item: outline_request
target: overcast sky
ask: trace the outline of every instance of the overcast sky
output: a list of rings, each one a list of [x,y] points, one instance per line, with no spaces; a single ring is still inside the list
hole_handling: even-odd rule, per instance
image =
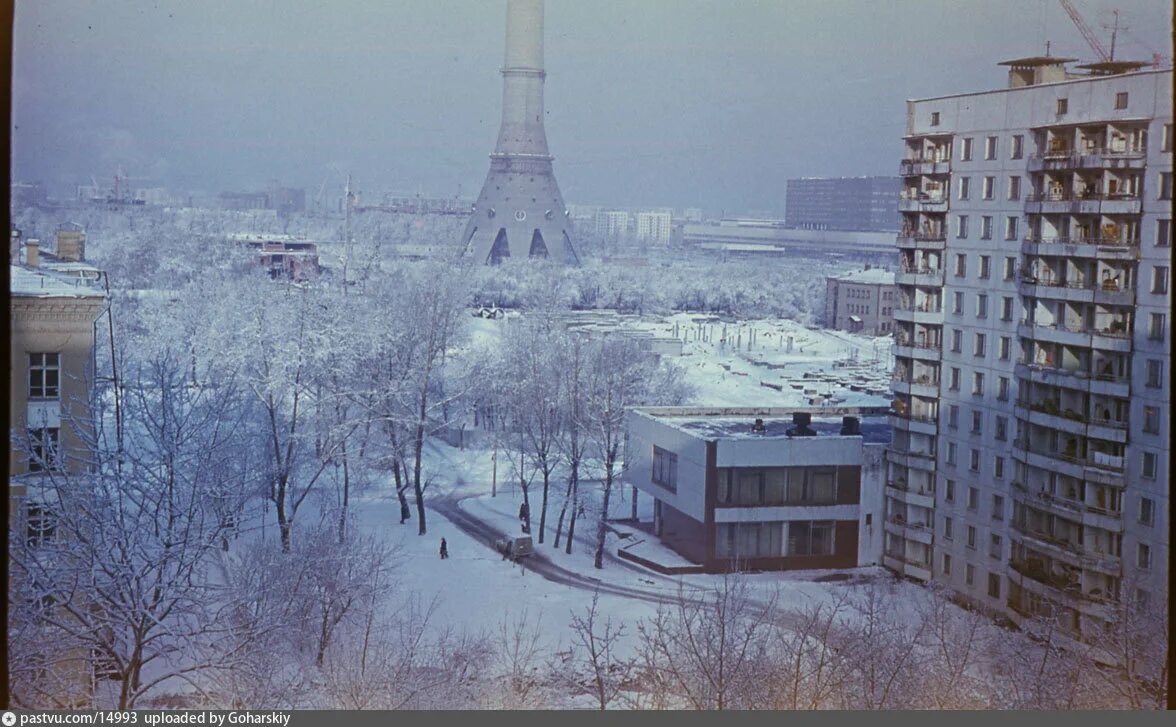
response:
[[[136,184],[195,190],[261,189],[271,177],[316,193],[324,181],[335,190],[349,170],[363,189],[474,197],[484,178],[499,122],[505,0],[16,0],[14,73],[14,179],[47,182],[57,193],[94,176],[107,185],[119,164]],[[783,212],[784,181],[790,177],[896,174],[907,98],[989,89],[1006,82],[999,60],[1042,53],[1048,38],[1054,55],[1094,57],[1056,0],[788,0],[697,2],[685,0],[548,0],[546,12],[547,133],[564,197],[572,204],[699,206],[711,213]],[[1108,46],[1110,8],[1117,7],[1129,31],[1120,35],[1116,56],[1149,60],[1154,50],[1170,56],[1171,8],[1166,0],[1077,0],[1077,5]]]

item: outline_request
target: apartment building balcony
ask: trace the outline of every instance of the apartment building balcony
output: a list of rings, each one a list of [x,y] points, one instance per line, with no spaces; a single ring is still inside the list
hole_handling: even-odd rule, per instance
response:
[[[1040,447],[1031,446],[1024,438],[1014,441],[1013,457],[1027,465],[1048,471],[1054,471],[1078,479],[1083,479],[1110,486],[1121,488],[1126,485],[1124,457],[1095,451],[1083,456],[1076,452],[1064,452],[1050,451]]]
[[[1108,281],[1100,284],[1092,281],[1064,281],[1053,278],[1040,278],[1028,273],[1020,273],[1018,285],[1018,293],[1023,296],[1078,303],[1131,306],[1135,299],[1135,289]]]
[[[904,177],[928,175],[943,175],[950,174],[951,170],[950,160],[938,160],[931,158],[912,158],[900,160],[899,175]]]
[[[1014,413],[1017,418],[1035,425],[1044,427],[1071,434],[1082,436],[1086,436],[1087,426],[1085,418],[1081,413],[1071,410],[1059,411],[1047,401],[1029,403],[1024,401],[1017,401],[1014,408]]]
[[[928,453],[891,448],[886,451],[886,460],[895,465],[931,473],[935,471],[936,460],[934,453]],[[934,434],[934,429],[930,434]]]
[[[1108,373],[1092,377],[1086,370],[1075,370],[1038,364],[1028,364],[1022,361],[1015,366],[1014,373],[1019,380],[1040,384],[1055,386],[1114,397],[1127,398],[1130,394],[1129,378],[1116,376]]]
[[[910,541],[927,545],[931,545],[933,536],[933,529],[930,523],[913,521],[908,521],[900,514],[894,514],[887,517],[884,523],[884,528],[887,532],[901,536]]]
[[[1146,165],[1146,150],[1125,150],[1102,148],[1078,151],[1067,149],[1046,152],[1032,155],[1028,160],[1027,168],[1030,172],[1083,170],[1137,170],[1144,169]]]
[[[895,284],[899,286],[905,285],[931,287],[939,287],[943,285],[944,278],[943,269],[919,268],[913,268],[903,267],[896,273]]]
[[[907,413],[902,413],[895,411],[890,411],[891,426],[895,430],[905,431],[918,434],[933,435],[937,434],[937,422],[936,418],[924,415],[912,416]]]
[[[1098,215],[1138,215],[1142,212],[1141,200],[1138,196],[1120,195],[1106,195],[1099,193],[1086,193],[1080,195],[1066,192],[1041,195],[1028,195],[1025,200],[1025,213],[1030,214]]]
[[[1099,259],[1106,261],[1120,260],[1125,261],[1137,260],[1139,256],[1139,240],[1108,237],[1085,237],[1029,236],[1022,241],[1022,253],[1031,256],[1052,256]]]
[[[1123,514],[1077,500],[1057,496],[1045,491],[1032,491],[1025,484],[1014,480],[1012,490],[1013,498],[1022,504],[1081,524],[1114,533],[1123,532]]]
[[[1071,577],[1049,572],[1038,564],[1013,559],[1009,561],[1010,568],[1007,574],[1010,580],[1024,590],[1034,593],[1049,600],[1090,615],[1105,619],[1107,615],[1106,604],[1110,602],[1110,598],[1097,588],[1084,591],[1078,581]]]
[[[934,508],[934,493],[928,490],[916,490],[903,480],[887,481],[885,493],[888,497],[908,505],[924,508],[930,510]]]
[[[894,393],[912,395],[927,398],[936,398],[939,394],[939,380],[926,376],[914,378],[908,377],[896,377],[891,379],[891,387]]]
[[[946,247],[946,237],[945,233],[925,232],[917,233],[910,230],[904,230],[897,236],[897,246],[902,249],[941,251]]]
[[[938,324],[943,322],[943,312],[940,306],[923,306],[907,305],[894,308],[892,312],[895,321],[924,324]]]
[[[922,340],[899,337],[896,341],[894,350],[895,356],[928,361],[939,361],[941,357],[941,345],[938,341],[929,343]]]
[[[1105,554],[1089,553],[1079,544],[1057,537],[1045,532],[1033,530],[1014,521],[1010,534],[1014,542],[1020,542],[1049,557],[1077,568],[1088,568],[1106,573],[1115,574],[1119,572],[1120,562],[1119,558]]]
[[[883,565],[895,572],[923,582],[928,582],[931,578],[931,567],[929,563],[913,560],[904,555],[895,554],[891,552],[883,552]]]
[[[1081,348],[1090,348],[1121,353],[1130,352],[1132,347],[1131,334],[1129,327],[1114,328],[1109,326],[1101,329],[1090,327],[1068,327],[1057,324],[1042,325],[1024,322],[1018,325],[1018,335],[1036,341],[1059,344]]]
[[[900,212],[945,213],[948,211],[948,200],[945,196],[919,195],[900,198],[898,207]]]

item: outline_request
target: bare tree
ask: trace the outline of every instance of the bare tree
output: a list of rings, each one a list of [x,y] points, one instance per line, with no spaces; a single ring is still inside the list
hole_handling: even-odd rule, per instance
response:
[[[606,710],[628,684],[635,667],[634,659],[621,656],[617,653],[622,649],[625,626],[623,622],[614,622],[611,616],[604,618],[602,624],[599,612],[599,592],[594,592],[591,603],[580,612],[572,611],[571,629],[574,638],[570,656],[573,661],[570,681],[576,686],[581,688],[586,684],[594,696],[601,711]]]
[[[662,708],[675,706],[711,710],[742,709],[755,707],[756,682],[763,678],[760,669],[771,632],[775,603],[758,604],[751,598],[746,580],[738,574],[726,574],[712,587],[696,597],[689,595],[681,584],[673,606],[659,608],[655,616],[638,625],[640,646],[639,675],[644,695],[637,697],[637,706]]]

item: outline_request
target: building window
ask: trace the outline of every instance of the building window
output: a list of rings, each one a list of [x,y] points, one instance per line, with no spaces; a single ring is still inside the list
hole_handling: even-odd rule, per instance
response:
[[[1000,575],[996,573],[989,573],[988,578],[988,596],[995,599],[1000,599],[1001,583]],[[992,557],[999,557],[999,555],[995,555]]]
[[[945,494],[944,498],[945,502],[951,503],[955,501],[955,481],[950,479],[945,481]]]
[[[652,482],[673,492],[677,491],[677,455],[654,445],[653,454],[653,463]]]
[[[1011,337],[1001,337],[999,345],[999,358],[1002,360],[1009,360],[1011,356]]]
[[[992,508],[992,519],[995,521],[1003,521],[1004,517],[1004,497],[1000,495],[993,495]]]
[[[1155,245],[1161,247],[1167,247],[1171,246],[1171,219],[1159,219],[1157,221]]]
[[[1145,570],[1151,568],[1151,550],[1149,545],[1140,543],[1137,548],[1137,568]]]
[[[953,540],[953,520],[949,517],[945,517],[943,525],[943,532],[945,540]]]
[[[1128,92],[1120,92],[1115,94],[1115,110],[1122,110],[1128,107]]]
[[[1056,110],[1056,114],[1060,116],[1065,115],[1068,111],[1068,98],[1059,98],[1057,101]]]
[[[1147,526],[1154,526],[1154,501],[1146,497],[1141,497],[1140,501],[1139,520],[1140,523]]]
[[[1005,295],[1001,300],[1001,305],[1000,320],[1008,322],[1012,320],[1013,316],[1013,298]]]
[[[946,460],[947,464],[955,466],[957,459],[957,445],[953,442],[949,442],[947,446],[947,453]]]
[[[992,239],[992,216],[982,216],[981,221],[981,227],[980,238],[986,240]]]
[[[1142,455],[1141,475],[1148,479],[1155,479],[1157,471],[1157,455],[1153,452],[1144,451]]]
[[[953,391],[958,391],[960,388],[960,369],[956,367],[952,367],[950,370],[949,379],[949,389]]]
[[[51,470],[56,470],[60,468],[59,446],[59,428],[40,428],[28,430],[30,445],[30,456],[28,462],[28,470],[32,472]]]
[[[953,307],[952,312],[957,315],[963,313],[963,291],[957,291],[953,293]]]
[[[1009,240],[1009,241],[1017,239],[1018,229],[1018,218],[1014,216],[1006,216],[1005,236],[1005,240]]]
[[[968,200],[970,193],[970,177],[960,177],[958,187],[958,200]]]
[[[930,126],[934,127],[939,126],[940,122],[940,112],[936,111],[931,113],[930,118]]]
[[[782,540],[781,536],[784,523],[777,521],[775,522],[738,523],[721,523],[717,525],[715,549],[717,557],[739,558],[762,557],[777,557],[781,556]]]
[[[967,564],[965,570],[965,581],[966,585],[971,586],[974,584],[974,566],[970,564]]]
[[[991,558],[999,560],[1002,556],[1002,537],[999,535],[994,533],[990,534],[989,555]]]
[[[967,527],[967,535],[966,546],[970,549],[975,549],[977,541],[977,532],[975,526],[969,525]]]
[[[1168,290],[1168,276],[1169,270],[1167,266],[1153,266],[1153,272],[1151,290],[1152,294],[1167,294]]]
[[[987,317],[987,302],[988,298],[987,294],[978,294],[976,301],[977,302],[976,309],[976,317],[982,319]]]
[[[964,138],[962,141],[961,161],[971,161],[973,154],[972,150],[973,144],[973,138]]]
[[[834,527],[832,521],[792,521],[787,524],[788,532],[788,556],[808,556],[831,555],[834,551],[833,533]]]
[[[978,509],[978,489],[970,486],[968,489],[966,506],[968,510],[974,511]]]
[[[56,536],[57,517],[53,511],[41,505],[29,504],[26,511],[26,542],[29,547],[39,547],[55,542]]]
[[[973,410],[972,415],[971,434],[980,434],[982,431],[982,427],[983,413],[979,410]]]
[[[985,138],[985,160],[996,160],[998,143],[998,137],[994,136],[990,136]]]
[[[968,224],[968,215],[957,215],[957,238],[962,239],[967,238]]]
[[[1161,172],[1159,175],[1159,182],[1158,199],[1163,200],[1168,200],[1172,199],[1172,172]]]
[[[1157,313],[1151,313],[1149,316],[1149,339],[1163,341],[1166,334],[1166,318],[1165,314]]]
[[[1008,184],[1008,199],[1014,201],[1020,199],[1021,191],[1021,180],[1020,176],[1010,176]]]
[[[1006,257],[1004,262],[1003,279],[1007,281],[1014,279],[1016,272],[1016,257]]]
[[[956,254],[955,276],[962,277],[966,276],[967,262],[966,254]],[[961,219],[966,219],[965,217],[961,216]]]
[[[60,395],[60,358],[58,353],[30,353],[29,358],[29,391],[28,395],[30,399],[57,399]]]
[[[947,424],[950,429],[958,429],[959,409],[959,405],[951,404],[948,409],[948,420]]]
[[[1011,140],[1010,159],[1019,159],[1023,158],[1023,135],[1014,135]],[[1010,199],[1015,199],[1015,197],[1010,197]]]
[[[995,180],[995,176],[984,176],[982,183],[982,199],[986,200],[990,200],[994,199]]]
[[[971,447],[970,452],[969,470],[973,472],[980,472],[980,450]]]
[[[975,334],[974,347],[974,356],[979,357],[983,357],[986,352],[986,334],[979,333]]]
[[[952,338],[951,351],[957,353],[962,352],[962,338],[963,332],[959,329],[952,329]]]
[[[1162,126],[1161,143],[1161,151],[1166,153],[1172,151],[1172,140],[1173,124],[1169,123]]]
[[[988,279],[991,274],[991,258],[987,255],[981,255],[979,259],[979,279]]]
[[[1007,441],[1007,417],[1002,416],[998,416],[995,418],[994,429],[994,438],[998,441]]]
[[[984,392],[984,373],[980,372],[973,372],[973,381],[972,394],[975,396],[983,396]]]
[[[1163,370],[1163,360],[1147,360],[1147,369],[1146,386],[1150,388],[1162,388]]]
[[[942,559],[942,571],[944,575],[951,575],[951,555],[944,553]]]
[[[1159,410],[1157,407],[1145,406],[1143,410],[1144,416],[1143,429],[1144,433],[1153,434],[1159,434],[1160,429],[1159,418]]]

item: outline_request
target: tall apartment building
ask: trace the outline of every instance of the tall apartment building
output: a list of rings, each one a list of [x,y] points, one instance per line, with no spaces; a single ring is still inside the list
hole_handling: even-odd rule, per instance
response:
[[[668,245],[671,239],[672,231],[672,215],[670,211],[639,211],[636,215],[636,236],[638,241],[658,245]]]
[[[793,229],[894,232],[899,224],[896,197],[901,181],[898,177],[880,176],[809,178],[788,179],[786,188],[785,213],[787,225]]]
[[[899,296],[894,312],[897,341],[892,446],[888,453],[884,564],[911,577],[944,584],[966,599],[1023,624],[1034,616],[1053,617],[1068,637],[1089,636],[1124,603],[1166,603],[1169,405],[1172,154],[1172,72],[1119,61],[1081,66],[1081,76],[1064,67],[1070,59],[1045,57],[1008,61],[1010,83],[1006,89],[909,101],[902,173]]]

